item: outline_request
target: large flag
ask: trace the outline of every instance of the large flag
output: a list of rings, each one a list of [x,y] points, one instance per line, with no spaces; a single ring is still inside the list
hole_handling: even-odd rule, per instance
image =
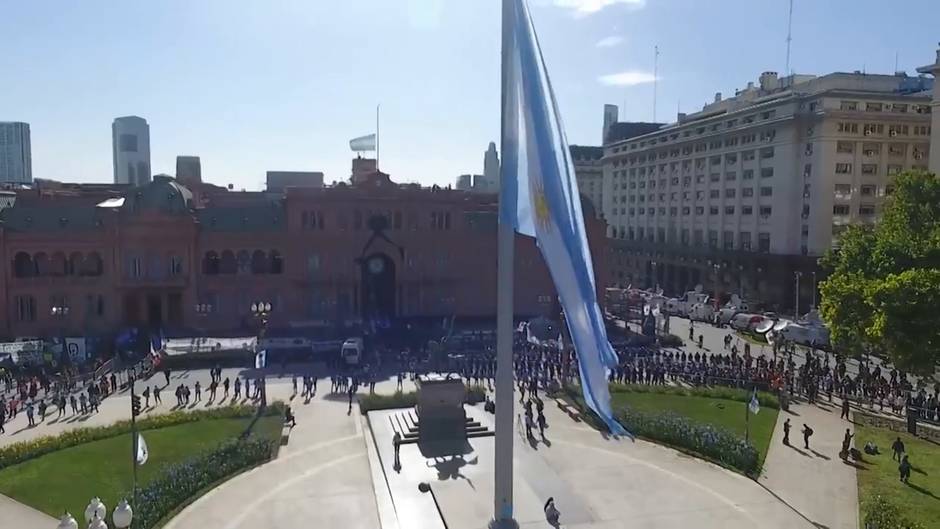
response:
[[[266,350],[261,350],[256,353],[255,360],[255,369],[262,369],[266,367]]]
[[[604,421],[612,433],[627,434],[613,416],[607,379],[607,370],[616,366],[617,358],[607,338],[604,321],[597,302],[592,260],[587,240],[578,187],[560,115],[527,6],[523,0],[508,0],[513,2],[512,16],[512,43],[504,51],[510,64],[509,73],[503,77],[503,163],[505,167],[501,184],[500,221],[513,223],[519,233],[534,236],[552,276],[567,322],[571,341],[578,357],[584,400]]]
[[[149,450],[145,441],[142,434],[138,433],[138,443],[137,448],[136,461],[138,465],[143,465],[148,461],[149,457]]]
[[[350,149],[357,152],[370,151],[376,151],[376,133],[354,138],[350,141]]]

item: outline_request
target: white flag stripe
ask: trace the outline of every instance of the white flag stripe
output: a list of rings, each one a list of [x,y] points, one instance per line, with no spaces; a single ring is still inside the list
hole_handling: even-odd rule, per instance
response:
[[[148,461],[149,457],[149,451],[146,443],[142,434],[138,433],[137,438],[138,442],[136,458],[138,465],[143,465]]]

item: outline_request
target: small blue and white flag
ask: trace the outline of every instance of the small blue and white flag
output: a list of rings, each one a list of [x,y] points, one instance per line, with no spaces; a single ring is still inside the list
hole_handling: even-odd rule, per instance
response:
[[[147,445],[142,434],[138,433],[138,440],[136,457],[136,461],[137,465],[142,465],[146,463],[149,459],[149,450]]]
[[[756,389],[752,393],[750,401],[748,405],[749,411],[754,414],[758,414],[760,410],[760,406],[757,398]]]
[[[255,369],[262,369],[266,367],[266,350],[263,349],[257,352],[255,358]]]
[[[535,237],[550,272],[566,317],[571,342],[577,354],[584,400],[615,434],[627,433],[613,416],[606,372],[617,365],[617,358],[607,338],[605,324],[598,304],[592,259],[586,235],[579,191],[560,115],[527,6],[523,0],[505,0],[513,3],[506,15],[510,35],[503,51],[507,67],[503,74],[502,95],[503,100],[502,145],[503,164],[501,176],[500,223],[512,223],[518,233]]]

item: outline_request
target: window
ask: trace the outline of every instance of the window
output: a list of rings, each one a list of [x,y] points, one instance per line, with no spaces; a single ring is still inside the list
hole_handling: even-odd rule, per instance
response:
[[[725,206],[724,213],[726,215],[734,215],[735,211],[735,207],[733,206]]]
[[[87,316],[103,317],[105,312],[104,307],[104,298],[101,294],[97,295],[88,294],[86,297],[86,305],[85,310]]]
[[[726,164],[735,164],[737,161],[737,154],[733,153],[730,153],[725,155],[725,160]]]
[[[888,155],[895,157],[903,157],[906,153],[906,145],[902,144],[891,144],[888,148]]]
[[[904,113],[908,112],[908,105],[906,104],[894,103],[891,106],[891,112]]]
[[[875,213],[875,206],[868,204],[863,204],[859,206],[859,216],[873,216]]]
[[[835,195],[839,198],[846,198],[850,196],[852,192],[851,184],[835,184],[834,189]]]
[[[905,136],[909,135],[909,125],[890,125],[888,128],[888,134],[893,137],[898,135]]]
[[[752,149],[748,151],[743,151],[741,154],[743,162],[744,161],[750,161],[755,159],[755,153]]]
[[[773,129],[761,132],[760,135],[760,140],[763,142],[768,142],[772,141],[775,137],[776,131]]]
[[[764,178],[769,178],[774,176],[774,168],[772,167],[763,167],[765,168],[761,168],[761,177]]]
[[[702,206],[697,206],[695,209],[695,214],[698,215],[704,215],[704,207]]]
[[[708,246],[712,248],[718,248],[718,234],[717,230],[708,230]]]
[[[749,180],[753,179],[754,175],[754,171],[751,169],[747,169],[742,172],[742,180]]]
[[[138,139],[137,135],[131,134],[121,134],[119,137],[119,148],[121,152],[138,152]]]
[[[878,166],[877,164],[862,164],[862,175],[876,175]]]
[[[689,215],[690,213],[690,207],[683,207],[682,210],[682,215]]]
[[[736,179],[736,172],[732,171],[725,173],[725,180],[728,181],[735,181]]]
[[[680,242],[684,245],[688,245],[689,241],[689,232],[687,229],[683,229],[680,233]]]
[[[747,251],[751,250],[751,232],[739,232],[739,241],[740,249]]]
[[[760,190],[760,196],[764,197],[768,197],[773,195],[773,188],[771,187],[761,187]]]
[[[169,274],[172,278],[181,275],[182,275],[183,267],[182,259],[180,256],[172,255],[169,260]]]
[[[774,118],[776,114],[776,110],[768,110],[770,111],[766,111],[761,114],[761,119],[764,120],[770,119]]]
[[[764,232],[760,232],[758,235],[758,251],[766,253],[770,251],[771,244],[770,243],[770,233]]]
[[[876,185],[862,185],[860,189],[861,193],[861,196],[866,196],[871,197],[875,195],[876,189]]]
[[[709,178],[710,182],[719,182],[721,177],[720,178],[720,173],[712,173]]]
[[[866,112],[881,112],[883,109],[883,104],[879,103],[867,102],[865,105]]]
[[[863,134],[867,136],[874,134],[879,134],[879,135],[884,133],[884,125],[876,123],[865,123],[863,129]]]
[[[852,163],[837,163],[835,169],[836,174],[848,174],[852,172]]]
[[[884,191],[884,192],[886,196],[890,196],[894,193],[894,189],[895,189],[893,185],[886,185]]]
[[[722,241],[724,250],[734,250],[734,240],[733,231],[724,231],[723,234]]]
[[[701,246],[703,242],[703,234],[702,230],[698,229],[693,231],[693,244],[696,246]]]
[[[696,199],[704,199],[704,191],[700,190],[698,191],[696,191]]]
[[[833,215],[848,215],[850,211],[850,205],[838,204],[833,206]]]
[[[37,308],[35,298],[27,295],[25,296],[15,296],[14,299],[15,310],[17,321],[22,322],[31,322],[36,320]]]
[[[837,150],[836,148],[837,153],[853,153],[854,151],[855,143],[846,141],[838,141],[837,144]]]
[[[899,174],[902,170],[902,166],[898,165],[888,165],[887,168],[887,175],[889,176],[893,176]]]
[[[732,188],[729,188],[725,190],[725,198],[735,198],[736,194],[736,189]]]
[[[749,216],[753,214],[753,206],[749,206],[745,205],[747,206],[742,206],[741,215],[744,216]]]
[[[770,206],[761,206],[759,210],[759,215],[762,217],[770,217],[772,214],[772,207]]]
[[[858,134],[858,123],[846,122],[839,122],[837,126],[837,131],[841,133],[845,133]]]
[[[742,197],[752,197],[753,195],[753,188],[749,187],[747,188],[742,188]]]
[[[712,199],[720,198],[720,190],[716,189],[712,189],[709,193],[709,198],[714,198]]]
[[[854,111],[858,110],[858,102],[854,101],[846,101],[844,100],[840,102],[840,110],[847,111]]]
[[[719,211],[719,210],[718,206],[710,206],[709,209],[709,215],[718,215]]]

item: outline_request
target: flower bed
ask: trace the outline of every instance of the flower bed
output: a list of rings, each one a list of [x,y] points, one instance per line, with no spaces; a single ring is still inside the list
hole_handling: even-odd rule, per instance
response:
[[[217,448],[197,456],[183,463],[167,468],[156,478],[137,490],[135,510],[135,527],[142,529],[149,529],[156,526],[167,517],[202,494],[209,486],[271,459],[276,453],[277,443],[269,440],[257,439],[224,442]],[[135,497],[131,491],[126,497],[130,498]]]
[[[123,420],[107,426],[75,428],[55,436],[48,436],[16,443],[0,448],[0,469],[26,461],[52,452],[90,442],[117,436],[131,431],[131,420]],[[165,414],[147,416],[137,420],[137,428],[142,431],[166,427],[201,420],[249,417],[257,412],[257,407],[245,405],[235,405],[206,410],[198,410],[189,412],[177,411]],[[284,403],[274,402],[263,411],[265,415],[284,414]]]
[[[370,411],[399,408],[408,408],[417,405],[417,392],[413,391],[407,392],[398,391],[391,395],[370,394],[360,397],[359,401],[360,411],[364,414]],[[466,403],[473,404],[483,401],[487,390],[481,386],[475,385],[473,386],[467,386]]]

